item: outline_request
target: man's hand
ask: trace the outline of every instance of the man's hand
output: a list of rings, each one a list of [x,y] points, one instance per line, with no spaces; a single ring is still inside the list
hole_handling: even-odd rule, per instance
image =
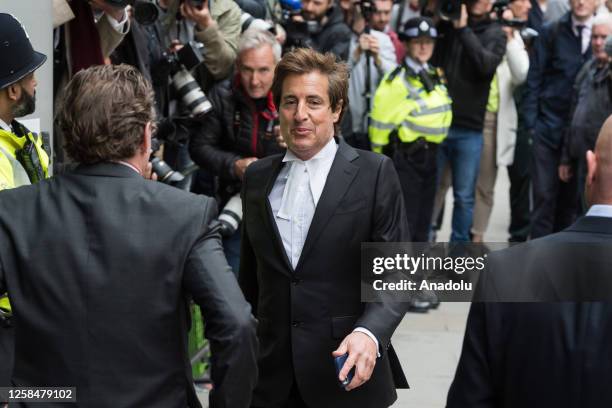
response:
[[[285,141],[284,142],[284,138],[281,134],[280,131],[280,127],[281,126],[278,125],[274,126],[274,134],[277,144],[282,148],[287,148],[287,145]]]
[[[569,182],[573,175],[572,168],[570,164],[560,164],[558,167],[558,171],[559,179],[565,183]]]
[[[114,19],[118,22],[122,21],[125,15],[125,8],[117,7],[111,5],[107,3],[103,0],[89,0],[90,5],[94,8],[101,10],[106,14]]]
[[[150,180],[157,181],[158,178],[156,173],[153,172],[152,162],[148,162],[143,172],[143,177]]]
[[[466,27],[468,23],[468,15],[467,8],[465,4],[461,4],[461,15],[459,20],[455,20],[453,21],[453,25],[455,29],[460,29]]]
[[[251,163],[258,160],[256,157],[248,157],[241,159],[237,160],[234,164],[234,171],[237,177],[241,180],[243,179],[246,169]]]
[[[514,29],[511,27],[506,26],[502,26],[502,29],[505,33],[507,37],[507,41],[511,41],[514,37]],[[502,15],[502,18],[506,20],[511,20],[515,17],[514,16],[513,12],[509,9],[505,9]]]
[[[372,56],[377,56],[380,48],[379,43],[377,38],[372,35],[368,34],[362,34],[359,38],[359,43],[361,51],[369,51],[374,55]]]
[[[348,352],[349,355],[339,374],[339,380],[342,381],[346,378],[349,372],[354,366],[356,367],[355,374],[352,380],[346,387],[347,392],[360,386],[370,379],[372,373],[376,363],[377,355],[377,348],[375,342],[366,334],[362,332],[352,332],[344,339],[338,348],[332,354],[335,358]]]
[[[194,7],[189,1],[186,1],[181,4],[180,9],[182,16],[190,20],[194,21],[197,25],[199,29],[203,30],[214,24],[208,5],[208,1],[204,2],[201,8]]]

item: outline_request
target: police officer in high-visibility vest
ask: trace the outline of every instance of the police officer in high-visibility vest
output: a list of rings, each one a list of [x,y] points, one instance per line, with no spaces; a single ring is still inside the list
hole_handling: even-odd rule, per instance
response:
[[[413,242],[427,242],[437,184],[437,147],[446,137],[452,119],[451,102],[441,70],[429,66],[428,61],[432,55],[437,34],[436,29],[429,18],[416,17],[407,21],[399,35],[407,50],[407,56],[401,65],[387,75],[381,82],[375,94],[369,129],[369,137],[374,151],[386,154],[392,158],[399,176],[404,196]]]
[[[35,90],[37,83],[33,73],[46,61],[46,55],[35,51],[22,24],[10,14],[0,13],[0,185],[0,190],[31,184],[48,177],[49,158],[44,149],[41,137],[29,131],[26,127],[14,119],[33,113],[35,109]],[[11,324],[11,310],[9,300],[6,294],[0,294],[0,386],[9,386],[13,363],[13,342]]]

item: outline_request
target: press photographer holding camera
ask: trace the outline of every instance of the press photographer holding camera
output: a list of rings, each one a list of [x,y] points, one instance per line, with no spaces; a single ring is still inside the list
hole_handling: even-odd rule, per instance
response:
[[[476,181],[479,169],[479,163],[483,142],[483,132],[485,112],[489,97],[492,79],[506,51],[507,37],[499,23],[492,20],[490,16],[492,5],[491,0],[469,0],[460,6],[459,18],[451,21],[439,21],[438,26],[440,37],[437,43],[432,60],[432,65],[442,68],[447,76],[449,94],[453,102],[452,106],[453,120],[447,137],[439,148],[439,175],[448,162],[451,167],[454,202],[451,241],[470,241]],[[441,6],[452,4],[450,0],[440,4],[430,3],[428,9],[433,10]]]
[[[161,121],[156,137],[164,145],[163,156],[170,166],[164,170],[159,169],[160,162],[155,166],[159,179],[188,190],[192,187],[192,177],[183,178],[179,172],[192,173],[196,167],[189,157],[187,145],[192,136],[203,131],[199,116],[213,108],[205,95],[213,83],[228,76],[234,63],[237,45],[241,29],[241,11],[232,0],[136,0],[133,4],[133,32],[115,55],[113,62],[135,65],[152,82],[156,96],[156,105]],[[214,195],[213,179],[198,172],[195,177],[200,177],[198,186],[203,194]],[[180,171],[172,173],[170,167]]]
[[[368,128],[369,124],[369,114],[372,108],[373,95],[383,76],[394,68],[396,64],[396,52],[390,37],[379,29],[385,29],[379,23],[375,29],[373,25],[374,21],[380,23],[377,13],[378,9],[386,10],[390,13],[392,0],[362,0],[351,4],[348,14],[352,31],[348,63],[350,71],[348,96],[350,101],[350,110],[352,126],[352,132],[348,135],[347,142],[353,146],[369,150]]]
[[[339,6],[335,4],[334,0],[301,0],[301,9],[297,9],[298,5],[294,5],[294,11],[285,23],[285,28],[287,32],[287,48],[304,46],[310,47],[322,53],[332,52],[344,61],[348,59],[351,30],[344,20],[343,14]]]

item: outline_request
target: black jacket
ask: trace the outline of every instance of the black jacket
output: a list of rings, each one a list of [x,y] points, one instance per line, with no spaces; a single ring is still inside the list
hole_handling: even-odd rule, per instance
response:
[[[580,219],[565,231],[510,248],[487,260],[498,268],[490,270],[495,273],[491,278],[503,300],[505,296],[527,292],[517,292],[511,288],[522,287],[531,290],[532,300],[537,298],[555,302],[473,303],[469,314],[463,347],[455,377],[448,394],[447,408],[493,408],[510,407],[533,408],[545,407],[574,408],[612,407],[612,390],[609,380],[612,375],[611,343],[612,335],[612,304],[608,302],[561,302],[568,297],[558,295],[585,296],[581,289],[598,292],[601,286],[600,299],[610,299],[610,244],[612,240],[612,218],[587,216]],[[558,254],[566,263],[542,255],[543,250],[547,254],[558,245]],[[569,280],[568,292],[557,292],[558,279]],[[538,284],[525,286],[525,282]],[[491,288],[491,283],[481,287]]]
[[[449,94],[453,102],[452,106],[453,116],[452,125],[482,131],[484,123],[484,116],[492,79],[506,52],[506,36],[499,24],[488,20],[476,23],[470,20],[469,25],[463,29],[455,30],[451,23],[443,22],[439,26],[441,37],[437,43],[432,61],[433,65],[443,68],[447,77]]]
[[[561,144],[563,129],[569,125],[572,96],[572,88],[579,70],[591,56],[591,49],[590,44],[586,52],[582,55],[578,39],[572,29],[571,15],[569,12],[557,21],[545,24],[534,44],[534,49],[530,59],[530,66],[526,84],[526,91],[522,106],[526,128],[534,133],[534,137],[544,141],[556,147]]]
[[[344,21],[343,13],[338,6],[333,6],[330,10],[326,22],[318,33],[312,35],[312,39],[316,50],[323,53],[328,52],[332,52],[344,61],[348,60],[349,49],[352,31]]]
[[[219,177],[219,193],[223,201],[240,191],[241,184],[234,171],[234,164],[236,160],[247,157],[255,157],[260,158],[285,151],[277,143],[273,134],[273,128],[277,114],[270,95],[267,100],[256,102],[266,108],[258,108],[255,102],[241,89],[236,80],[225,80],[215,85],[208,94],[213,110],[202,118],[202,131],[192,135],[189,146],[190,154],[195,163]]]
[[[12,381],[15,386],[75,386],[79,407],[141,407],[180,408],[197,406],[187,348],[186,300],[189,295],[201,307],[212,352],[212,379],[216,385],[210,399],[211,407],[248,407],[256,376],[256,354],[255,321],[223,254],[218,229],[208,225],[216,216],[216,204],[213,199],[183,192],[163,184],[146,180],[129,168],[120,164],[104,163],[77,168],[73,174],[62,175],[33,185],[0,192],[0,293],[8,291],[13,308],[16,345]]]
[[[596,58],[592,58],[581,70],[576,79],[570,125],[564,132],[562,146],[562,163],[569,163],[574,159],[585,160],[584,156],[587,150],[593,150],[600,130],[604,122],[612,113],[612,79],[609,64],[599,68]]]
[[[243,191],[243,222],[240,273],[241,286],[259,321],[258,334],[261,346],[258,364],[260,376],[253,398],[253,406],[272,407],[286,399],[295,380],[302,396],[309,407],[334,408],[369,408],[390,406],[396,398],[396,388],[407,388],[407,383],[391,343],[391,336],[406,312],[406,303],[389,302],[365,303],[361,301],[360,242],[407,242],[410,238],[399,181],[391,160],[382,155],[354,149],[341,140],[337,152],[315,211],[299,261],[294,270],[288,259],[267,197],[283,165],[281,154],[256,161],[247,169]],[[377,361],[370,381],[348,393],[339,387],[331,353],[352,330],[359,326],[370,330],[378,339],[382,355]]]

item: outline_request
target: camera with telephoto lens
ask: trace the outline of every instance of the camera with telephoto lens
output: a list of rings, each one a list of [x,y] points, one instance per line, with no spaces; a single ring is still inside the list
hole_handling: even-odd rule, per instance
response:
[[[282,12],[281,23],[286,32],[287,39],[285,45],[286,49],[297,48],[312,48],[314,44],[311,38],[312,35],[317,33],[322,29],[319,21],[297,21],[293,18],[296,16],[301,15],[302,7],[301,0],[280,0],[279,3],[280,3]]]
[[[165,72],[171,77],[173,86],[180,97],[183,103],[188,109],[191,116],[199,116],[207,113],[212,109],[212,105],[190,72],[193,69],[203,62],[204,58],[200,49],[202,46],[194,41],[191,41],[182,47],[179,51],[173,52],[164,52],[156,68],[157,76],[161,70]]]
[[[220,232],[223,237],[228,237],[233,235],[237,231],[242,220],[243,213],[242,210],[242,203],[240,193],[233,195],[226,204],[218,216],[218,220],[220,223]]]
[[[157,180],[163,183],[171,185],[175,185],[184,180],[183,174],[171,168],[164,160],[154,156],[154,153],[160,149],[161,144],[160,137],[163,137],[160,132],[168,132],[169,130],[162,128],[165,126],[172,126],[171,122],[165,121],[152,138],[152,153],[149,161],[151,162],[153,171],[157,176]]]

